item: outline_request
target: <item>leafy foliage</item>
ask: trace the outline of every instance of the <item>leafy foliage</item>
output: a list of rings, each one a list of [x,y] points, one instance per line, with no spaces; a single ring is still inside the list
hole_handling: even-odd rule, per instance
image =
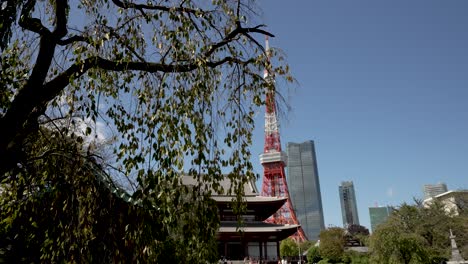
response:
[[[365,253],[361,253],[350,250],[346,251],[345,251],[342,257],[341,263],[349,264],[347,263],[354,264],[366,264],[370,263],[369,256],[369,254]]]
[[[362,241],[368,239],[369,232],[367,228],[357,225],[351,225],[346,229],[335,227],[329,228],[320,232],[320,242],[319,247],[313,247],[309,249],[307,256],[309,263],[369,263],[369,257],[367,253],[360,253],[350,250],[345,250],[348,242],[352,240]]]
[[[445,211],[444,206],[438,203],[434,203],[428,207],[424,207],[420,205],[410,205],[404,204],[392,214],[388,221],[377,228],[370,239],[370,245],[372,253],[372,260],[381,263],[438,263],[443,260],[448,260],[450,257],[450,248],[449,231],[451,228],[457,236],[457,240],[460,245],[464,245],[468,242],[467,237],[468,226],[466,223],[466,218],[462,216],[454,216],[449,214]]]
[[[36,151],[48,151],[49,155],[29,164],[15,175],[20,179],[26,179],[30,182],[12,182],[7,191],[2,193],[0,216],[2,220],[0,232],[3,239],[0,245],[8,262],[40,262],[46,260],[57,262],[64,260],[82,263],[102,263],[118,261],[132,262],[175,261],[185,259],[196,262],[202,256],[207,260],[215,261],[216,242],[214,236],[218,226],[216,204],[207,196],[199,195],[191,199],[180,197],[167,197],[169,203],[178,210],[177,219],[170,225],[163,224],[164,217],[158,208],[145,206],[128,199],[127,194],[114,184],[98,163],[94,156],[89,156],[72,142],[57,138],[44,136],[28,137],[27,152],[36,157]],[[207,218],[198,218],[193,212],[206,214]],[[187,250],[177,250],[182,247]]]
[[[312,248],[315,243],[316,242],[310,241],[298,242],[291,238],[287,238],[282,241],[281,240],[280,249],[280,256],[287,257],[291,257],[295,259],[297,257],[301,254],[302,255],[310,248]]]
[[[7,45],[10,39],[12,34],[11,29],[17,15],[17,11],[22,3],[22,1],[18,0],[10,0],[6,1],[2,1],[0,8],[0,50],[3,50]]]
[[[348,234],[352,236],[361,235],[368,236],[369,234],[369,230],[365,227],[360,225],[354,224],[352,224],[348,226],[346,230]]]
[[[12,237],[19,236],[21,243],[13,245],[12,249],[31,252],[31,261],[54,262],[85,262],[104,259],[118,262],[125,256],[143,262],[166,262],[166,252],[171,252],[172,262],[201,262],[213,260],[216,253],[212,250],[217,219],[204,188],[221,191],[218,183],[226,169],[233,185],[227,192],[236,194],[239,202],[236,210],[242,210],[240,199],[244,182],[253,178],[249,147],[252,141],[253,119],[255,111],[264,104],[264,94],[275,92],[272,83],[264,81],[261,73],[265,67],[276,77],[291,80],[288,70],[274,50],[269,55],[278,67],[271,66],[266,53],[253,34],[273,36],[256,23],[256,6],[250,1],[205,1],[187,0],[133,2],[116,0],[66,1],[11,0],[6,2],[18,12],[2,13],[0,70],[0,125],[2,132],[0,139],[0,188],[7,191],[2,193],[2,214],[0,230],[5,235],[1,245],[12,245]],[[107,159],[99,159],[101,168],[112,168],[110,181],[127,180],[130,200],[138,204],[123,205],[96,182],[96,174],[85,165],[92,162],[101,127],[113,137]],[[190,189],[182,186],[180,177],[183,172],[196,178],[200,184]],[[114,217],[115,223],[104,220]],[[106,257],[100,250],[111,253]]]
[[[280,248],[280,255],[283,257],[287,257],[298,256],[299,254],[299,244],[291,238],[288,238],[281,241]]]
[[[369,236],[369,231],[366,227],[359,225],[353,224],[348,226],[347,225],[345,238],[347,247],[348,246],[355,246],[356,244],[361,246],[366,244]]]
[[[319,248],[315,246],[311,247],[310,247],[307,252],[307,259],[308,263],[313,264],[311,263],[316,263],[321,260],[321,257],[319,252]]]
[[[319,251],[322,258],[327,259],[333,263],[339,261],[343,255],[345,242],[345,230],[342,228],[336,227],[332,227],[321,231],[319,236],[320,238]]]
[[[310,248],[314,246],[316,243],[316,241],[307,240],[300,243],[301,252],[305,252],[306,251]]]

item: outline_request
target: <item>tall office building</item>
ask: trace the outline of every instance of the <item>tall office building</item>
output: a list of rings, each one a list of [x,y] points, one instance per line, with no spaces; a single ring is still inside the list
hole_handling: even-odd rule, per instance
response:
[[[319,180],[314,142],[311,140],[301,143],[294,143],[290,142],[287,144],[288,166],[287,184],[289,188],[290,196],[297,218],[309,240],[317,240],[320,232],[325,228]]]
[[[387,206],[383,207],[369,207],[369,211],[371,227],[372,232],[374,232],[376,227],[381,224],[385,222],[390,215],[394,209],[390,206]]]
[[[425,199],[427,199],[438,195],[444,193],[448,191],[447,186],[445,183],[439,183],[437,184],[427,184],[423,186],[424,198]]]
[[[351,181],[343,181],[339,187],[339,192],[343,222],[343,226],[346,227],[349,225],[354,224],[359,225],[359,219],[358,215],[356,197],[353,182]]]

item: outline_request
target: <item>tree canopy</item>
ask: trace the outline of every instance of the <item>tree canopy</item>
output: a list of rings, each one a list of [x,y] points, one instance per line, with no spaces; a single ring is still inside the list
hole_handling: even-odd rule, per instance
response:
[[[205,202],[209,194],[202,186],[221,192],[219,182],[226,170],[233,183],[231,192],[241,198],[243,182],[253,178],[249,147],[252,142],[253,118],[256,110],[265,103],[265,93],[275,93],[273,83],[263,80],[262,73],[265,68],[279,80],[291,81],[287,66],[273,49],[268,55],[258,41],[265,36],[272,36],[259,21],[258,8],[252,0],[207,1],[190,0],[148,1],[95,0],[85,1],[67,1],[9,0],[2,3],[0,17],[0,125],[2,132],[0,139],[0,177],[2,193],[2,216],[0,230],[5,234],[22,237],[43,262],[62,260],[78,263],[96,256],[89,250],[95,242],[114,252],[111,258],[117,258],[123,254],[121,249],[132,251],[132,261],[161,261],[163,251],[180,260],[211,261],[216,257],[211,242],[198,239],[202,236],[213,238],[217,227],[212,205]],[[87,169],[86,164],[97,164],[114,184],[117,179],[126,180],[129,199],[136,204],[121,207],[94,179],[96,171]],[[112,216],[120,220],[109,224],[119,230],[105,235],[96,231],[103,219]],[[193,175],[201,184],[192,188],[181,187],[181,173]],[[97,241],[96,237],[119,234],[113,247],[105,241]],[[176,237],[185,236],[185,249],[191,254],[180,254]],[[103,137],[106,141],[106,158],[96,150]],[[197,225],[207,226],[205,230],[186,231]],[[48,223],[36,221],[45,214],[50,217]],[[137,223],[131,221],[135,214],[143,215]],[[70,254],[64,254],[67,247],[71,247]],[[146,225],[158,227],[159,232]],[[43,212],[39,208],[51,208]]]
[[[309,248],[307,252],[307,262],[311,264],[316,263],[321,260],[321,257],[319,252],[319,248],[315,246],[313,246]]]
[[[468,254],[468,223],[467,212],[464,206],[466,197],[461,193],[456,199],[451,201],[456,203],[457,212],[447,209],[454,208],[451,203],[449,207],[436,199],[431,203],[424,204],[417,200],[411,205],[406,203],[396,208],[386,222],[379,225],[369,237],[367,228],[360,226],[349,226],[347,230],[337,227],[328,228],[320,233],[320,242],[318,252],[311,252],[309,261],[317,261],[322,258],[318,263],[380,263],[385,264],[418,263],[424,264],[429,263],[438,264],[449,260],[451,256],[451,246],[449,236],[451,229],[455,237],[458,247],[463,257],[467,260]],[[357,238],[369,246],[369,251],[355,251],[349,241]]]
[[[164,217],[157,208],[151,208],[131,199],[128,194],[112,181],[94,157],[82,151],[78,145],[42,135],[28,137],[27,151],[32,154],[41,153],[46,149],[53,151],[48,159],[40,159],[15,174],[19,180],[29,180],[28,185],[13,181],[0,199],[2,225],[0,231],[0,248],[2,252],[0,258],[9,263],[61,262],[65,260],[69,262],[90,263],[129,262],[141,261],[148,262],[176,262],[181,259],[194,262],[205,254],[205,260],[213,259],[216,248],[214,237],[218,224],[216,207],[213,201],[207,197],[202,196],[191,198],[190,202],[182,197],[172,199],[172,205],[176,207],[178,213],[171,226],[163,223]],[[206,214],[207,218],[193,216],[194,212]],[[189,250],[176,250],[182,248]]]
[[[320,240],[319,248],[319,252],[322,258],[326,258],[333,262],[338,262],[341,258],[343,254],[344,250],[345,242],[345,230],[342,228],[336,227],[332,227],[321,231],[319,236]]]
[[[288,238],[281,241],[280,248],[280,255],[283,257],[288,257],[299,256],[299,243],[295,241],[291,238]]]
[[[380,263],[439,263],[450,258],[450,249],[449,230],[452,229],[456,236],[457,242],[462,248],[467,244],[468,222],[466,216],[462,215],[452,215],[446,211],[443,205],[437,202],[425,207],[420,203],[413,205],[404,204],[394,211],[387,221],[378,227],[370,238],[370,246],[373,261]]]

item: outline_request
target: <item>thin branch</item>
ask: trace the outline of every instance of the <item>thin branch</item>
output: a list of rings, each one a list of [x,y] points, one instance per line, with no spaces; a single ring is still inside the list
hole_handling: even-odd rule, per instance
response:
[[[175,7],[170,7],[158,5],[152,5],[138,4],[126,2],[123,2],[119,0],[112,0],[113,3],[117,6],[124,9],[136,9],[142,12],[144,12],[144,10],[154,10],[170,12],[171,11],[175,11],[179,12],[197,14],[202,13],[206,13],[206,11],[198,10],[189,8],[181,7],[183,6]]]
[[[81,42],[91,43],[90,38],[82,36],[76,35],[75,35],[65,39],[61,39],[57,41],[57,44],[63,46],[76,42],[83,41]]]
[[[87,36],[79,35],[74,35],[66,39],[61,39],[57,41],[57,44],[63,46],[76,42],[85,42],[89,44],[92,44],[92,40],[91,37]],[[137,15],[130,18],[125,21],[119,26],[115,28],[110,28],[112,27],[107,26],[107,28],[111,29],[116,32],[123,28],[125,26],[132,21],[141,17],[142,16]]]
[[[126,48],[137,58],[142,62],[146,62],[146,60],[140,55],[138,53],[131,45],[126,44],[124,40],[123,42],[121,39],[121,35],[117,34],[115,30],[111,27],[110,27],[103,25],[108,31],[110,35],[110,36],[114,37],[117,41],[118,42]]]
[[[266,53],[266,51],[264,47],[256,40],[251,36],[249,34],[245,33],[243,35],[245,36],[257,45],[261,49],[263,53]]]
[[[236,20],[237,20],[236,22],[239,27],[240,25],[240,7],[241,1],[239,0],[237,2],[237,9]]]
[[[41,105],[42,105],[51,100],[62,90],[68,85],[71,77],[77,78],[81,76],[91,68],[96,68],[113,71],[132,71],[130,70],[143,71],[153,73],[157,72],[174,73],[188,72],[201,67],[198,63],[193,63],[178,65],[169,65],[157,63],[145,62],[118,62],[109,60],[99,57],[90,57],[81,64],[75,64],[71,66],[65,71],[54,79],[44,85],[44,88],[41,93],[37,95]],[[231,63],[247,65],[256,61],[252,59],[244,61],[234,57],[226,57],[218,61],[212,61],[206,62],[206,66],[213,68],[217,67],[223,64]]]
[[[244,36],[249,36],[249,39],[253,39],[247,34],[250,33],[258,33],[272,37],[274,37],[274,35],[264,30],[263,30],[259,28],[265,26],[263,25],[259,25],[255,27],[251,28],[244,28],[239,25],[235,29],[228,34],[223,40],[211,46],[211,48],[206,52],[205,56],[208,57],[212,54],[219,48],[229,43],[239,34],[246,35]],[[256,41],[254,42],[262,48],[264,47],[261,45]]]

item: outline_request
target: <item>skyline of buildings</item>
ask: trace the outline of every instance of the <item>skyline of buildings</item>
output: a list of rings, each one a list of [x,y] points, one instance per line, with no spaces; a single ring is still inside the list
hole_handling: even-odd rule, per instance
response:
[[[341,208],[343,224],[344,228],[352,224],[360,225],[357,207],[356,196],[354,188],[354,185],[352,181],[343,181],[339,187],[339,192]]]
[[[290,193],[291,201],[295,211],[297,218],[309,240],[317,240],[321,230],[325,229],[324,218],[321,195],[315,148],[313,140],[309,140],[302,143],[287,142],[287,149],[288,162],[287,171],[287,182]]]
[[[287,142],[287,182],[290,191],[291,201],[300,224],[304,230],[309,239],[317,238],[321,230],[325,229],[325,224],[321,194],[314,141],[310,140],[301,143]],[[352,224],[360,225],[357,200],[353,180],[348,181],[342,181],[339,187],[339,197],[341,208],[343,227]],[[383,206],[377,206],[377,202],[374,207],[369,207],[369,226],[365,226],[371,230],[375,230],[376,226],[384,222],[396,207],[391,205]],[[447,184],[440,182],[436,184],[427,184],[423,185],[424,200],[448,192]],[[307,204],[307,199],[317,195],[314,204]],[[312,190],[310,194],[307,191]]]
[[[427,199],[438,195],[444,193],[448,191],[447,185],[445,183],[441,182],[440,183],[434,184],[425,184],[423,187],[424,199]]]

